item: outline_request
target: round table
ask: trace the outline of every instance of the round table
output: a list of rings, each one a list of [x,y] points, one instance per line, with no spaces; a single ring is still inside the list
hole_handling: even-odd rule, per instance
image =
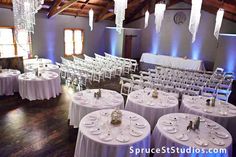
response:
[[[93,112],[88,114],[82,119],[80,123],[79,128],[74,156],[77,157],[138,157],[136,156],[143,157],[148,157],[150,154],[142,154],[136,155],[130,151],[130,148],[136,149],[137,148],[150,148],[150,126],[148,122],[144,118],[137,114],[127,111],[121,110],[122,114],[122,123],[116,127],[110,123],[111,118],[110,116],[113,110],[111,109],[107,109],[105,110],[101,110]]]
[[[126,110],[136,113],[144,117],[150,124],[152,129],[154,128],[159,118],[164,115],[169,113],[173,113],[178,112],[178,99],[170,93],[162,92],[163,91],[158,91],[158,98],[153,98],[152,95],[153,90],[151,89],[140,89],[142,90],[137,90],[130,93],[128,96],[126,104]]]
[[[232,135],[234,140],[236,141],[236,126],[235,128],[236,122],[236,107],[233,105],[229,103],[221,101],[222,100],[216,100],[215,107],[212,107],[206,106],[206,100],[210,98],[208,97],[197,96],[193,97],[189,96],[185,96],[183,100],[182,99],[181,112],[194,114],[197,115],[203,116],[212,120],[220,124],[228,130]]]
[[[209,156],[213,157],[224,156],[231,157],[232,153],[232,138],[229,132],[223,127],[217,123],[209,119],[201,117],[200,122],[199,130],[195,131],[187,131],[187,127],[190,121],[194,121],[198,118],[196,115],[181,113],[174,113],[168,114],[163,116],[159,119],[155,128],[152,135],[152,145],[154,148],[158,148],[162,149],[163,147],[168,148],[172,148],[173,150],[172,154],[170,153],[155,153],[153,157],[167,157],[171,156],[186,157],[193,157],[191,156],[202,157]],[[178,149],[190,149],[189,153],[177,153]],[[212,154],[208,154],[209,151],[219,151]],[[226,149],[226,153],[222,151],[220,154],[221,149]],[[197,155],[198,150],[202,151]]]
[[[35,65],[39,66],[37,65],[39,64],[44,64],[42,65],[47,64],[52,64],[52,61],[50,59],[40,58],[36,59],[35,58],[31,59],[25,59],[24,62],[24,66]]]
[[[18,77],[19,85],[19,91],[20,95],[22,98],[23,99],[35,100],[40,100],[49,99],[53,97],[54,98],[58,95],[60,94],[61,90],[60,82],[60,78],[58,74],[54,72],[48,71],[43,71],[42,73],[41,71],[41,76],[35,76],[35,74],[34,72],[30,72],[22,74]]]
[[[72,102],[69,107],[69,113],[68,118],[70,121],[70,125],[72,125],[75,127],[73,128],[78,128],[80,122],[83,117],[89,113],[98,110],[103,109],[107,109],[118,108],[123,109],[124,107],[124,100],[122,95],[115,91],[103,89],[101,89],[101,97],[98,99],[94,97],[94,93],[99,91],[97,90],[99,89],[89,89],[75,93],[72,99]]]
[[[0,95],[12,95],[15,93],[13,92],[18,92],[18,76],[20,75],[20,71],[11,69],[1,69],[0,76]]]
[[[38,67],[38,65],[31,65],[25,66],[25,72],[33,72],[37,70],[37,68],[39,72],[44,71],[52,71],[57,73],[60,74],[60,71],[58,66],[53,64],[45,64],[44,66]]]

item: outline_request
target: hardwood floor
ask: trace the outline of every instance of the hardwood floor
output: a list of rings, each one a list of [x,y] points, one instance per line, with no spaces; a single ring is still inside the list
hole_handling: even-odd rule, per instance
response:
[[[73,157],[74,153],[75,144],[77,135],[77,129],[74,129],[68,125],[68,111],[70,100],[70,93],[74,93],[72,89],[62,85],[63,89],[62,94],[56,98],[48,100],[42,101],[34,101],[22,100],[19,95],[10,96],[6,97],[0,97],[0,157],[69,157]],[[89,88],[101,88],[110,89],[118,91],[120,90],[119,82],[118,78],[103,82],[102,84],[95,83],[91,86],[90,84]]]
[[[62,85],[63,89],[62,94],[56,98],[48,100],[42,101],[34,101],[22,100],[19,95],[10,96],[6,97],[0,97],[0,157],[60,157],[73,157],[74,153],[75,144],[77,135],[77,129],[73,129],[72,127],[68,126],[68,111],[70,100],[70,93],[74,93],[72,89]],[[110,89],[119,91],[120,87],[117,79],[113,79],[102,83],[102,88]],[[94,84],[88,88],[101,88],[101,85],[97,83],[92,83]]]

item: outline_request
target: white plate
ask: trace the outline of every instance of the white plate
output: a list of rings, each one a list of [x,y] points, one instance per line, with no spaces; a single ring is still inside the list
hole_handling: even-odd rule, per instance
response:
[[[122,143],[126,143],[131,139],[127,136],[123,135],[119,135],[116,139],[118,141]]]
[[[171,115],[170,114],[169,119],[173,121],[177,121],[178,117],[176,116]]]
[[[139,119],[139,117],[134,115],[135,116],[129,116],[129,120],[130,119],[133,121],[135,121]]]
[[[207,113],[212,113],[212,111],[208,109],[204,108],[203,111]]]
[[[153,103],[147,103],[148,106],[155,106],[157,104]]]
[[[173,134],[177,132],[177,129],[173,127],[164,127],[163,129],[168,132],[168,133]]]
[[[175,136],[178,140],[183,141],[188,141],[189,140],[189,136],[186,134],[179,134]]]
[[[100,135],[99,138],[101,140],[106,142],[114,140],[112,139],[114,138],[110,135],[112,134],[104,133]]]
[[[225,116],[229,115],[228,114],[228,112],[224,111],[219,111],[219,114]]]
[[[199,146],[205,147],[208,146],[208,142],[206,140],[198,138],[196,138],[195,140],[194,138],[194,143],[198,145]]]
[[[88,117],[90,119],[88,120],[95,121],[97,120],[97,117],[95,116],[91,115]]]
[[[138,123],[139,122],[135,123],[135,127],[141,129],[146,127],[146,124]]]
[[[210,141],[214,144],[218,146],[224,146],[225,144],[225,142],[223,140],[215,138],[212,138]]]
[[[190,106],[195,109],[200,109],[202,107],[195,105]]]
[[[166,126],[172,126],[174,124],[172,122],[168,121],[163,121],[162,124]]]
[[[98,135],[102,133],[102,132],[100,128],[92,128],[91,130],[90,128],[90,133],[93,135]]]
[[[137,137],[141,136],[142,134],[143,136],[143,132],[141,131],[136,130],[132,129],[129,133],[130,133],[130,135]]]
[[[205,118],[201,117],[200,118],[200,122],[205,122],[207,120]]]
[[[171,96],[166,97],[170,100],[175,100],[175,98]]]
[[[232,114],[236,114],[236,110],[229,110],[229,113]]]
[[[95,122],[91,121],[93,122],[89,121],[87,122],[82,123],[84,124],[84,126],[89,128],[90,127],[94,127],[95,126]]]
[[[206,124],[207,126],[212,128],[217,126],[216,125],[216,124],[212,122],[206,122]]]
[[[230,136],[229,135],[223,132],[217,131],[215,131],[215,135],[220,138],[225,139],[226,139]]]

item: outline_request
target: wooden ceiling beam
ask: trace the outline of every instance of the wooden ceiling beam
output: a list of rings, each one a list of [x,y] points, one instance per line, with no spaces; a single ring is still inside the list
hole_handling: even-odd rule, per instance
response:
[[[143,14],[139,15],[141,16],[135,17],[132,19],[128,21],[127,21],[126,25],[127,24],[134,21],[139,19],[145,16],[144,12]],[[167,4],[167,8],[178,3],[179,2],[181,1],[177,0],[171,0],[170,3]],[[154,13],[155,9],[155,6],[156,1],[154,4],[154,5],[152,3],[149,3],[153,6],[154,6],[154,7],[150,8],[152,9],[149,9],[150,14]],[[158,4],[158,1],[157,2]]]
[[[72,5],[78,1],[76,0],[71,0],[69,1],[62,6],[61,7],[50,14],[49,13],[48,18],[51,18],[59,14],[68,8]]]
[[[78,10],[77,12],[77,16],[81,13],[83,9],[89,2],[89,0],[86,0]]]
[[[138,4],[138,6],[125,20],[125,24],[129,23],[135,16],[143,10],[143,8],[144,8],[152,1],[150,0],[146,0],[142,2],[141,2],[139,6]]]
[[[113,12],[109,12],[109,10],[114,4],[115,3],[111,3],[111,2],[106,5],[106,6],[99,15],[95,21],[97,22],[101,20],[105,20],[113,16],[114,16],[114,10]],[[129,3],[128,4],[128,8],[130,8],[134,7],[139,4],[144,2],[146,0],[133,0]]]
[[[50,8],[50,10],[48,14],[48,18],[52,17],[53,15],[57,10],[62,1],[63,0],[54,0],[54,3],[53,4]]]
[[[107,2],[107,4],[104,9],[101,10],[100,12],[101,12],[97,17],[95,20],[95,22],[99,22],[101,20],[105,18],[103,17],[108,16],[105,14],[109,13],[109,10],[113,5],[115,3],[111,2]]]
[[[218,10],[218,8],[212,5],[211,5],[204,3],[203,2],[202,9],[203,10],[212,14],[216,15],[216,14]],[[225,12],[224,14],[224,18],[234,22],[236,22],[236,15],[233,14],[228,12]],[[185,3],[190,4],[191,4],[191,1],[189,0],[183,0]]]
[[[208,1],[203,1],[203,4],[208,5],[210,5],[217,8],[223,8],[225,11],[236,14],[236,5],[229,4],[224,2],[221,2],[217,0],[206,0]]]

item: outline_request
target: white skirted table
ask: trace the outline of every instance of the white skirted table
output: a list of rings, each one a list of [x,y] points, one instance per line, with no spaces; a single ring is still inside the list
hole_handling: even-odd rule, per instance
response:
[[[58,73],[56,74],[60,74],[60,71],[58,66],[53,64],[46,64],[42,66],[34,65],[29,65],[24,67],[25,72],[33,72],[37,70],[39,70],[39,72],[44,71],[52,71]]]
[[[141,62],[163,66],[175,68],[185,69],[192,70],[205,70],[204,64],[203,61],[200,60],[186,59],[178,57],[175,57],[163,55],[157,55],[150,53],[143,53],[141,57],[140,62]]]
[[[153,98],[152,95],[153,90],[149,89],[143,89],[135,91],[134,91],[129,94],[127,99],[126,106],[126,110],[136,113],[144,117],[150,124],[152,129],[154,128],[159,118],[164,115],[169,113],[173,113],[178,112],[178,99],[174,96],[172,94],[160,91],[158,91],[158,98]]]
[[[102,109],[107,109],[118,108],[123,109],[124,107],[124,100],[122,95],[115,91],[103,89],[101,89],[101,97],[98,99],[94,97],[94,93],[99,91],[97,90],[99,89],[89,89],[75,93],[72,99],[72,102],[69,107],[69,113],[68,118],[70,121],[70,125],[72,125],[75,127],[73,128],[78,128],[81,120],[84,116],[91,112]]]
[[[198,97],[185,96],[182,101],[181,110],[181,112],[194,114],[197,115],[203,116],[212,120],[220,124],[228,130],[232,135],[234,140],[236,140],[236,107],[233,105],[229,103],[218,100],[216,100],[215,107],[207,106],[206,104],[206,100],[210,98],[208,97],[196,96]]]
[[[15,93],[13,92],[18,92],[18,76],[20,75],[20,71],[11,69],[2,69],[0,73],[0,95],[12,95]]]
[[[138,157],[136,156],[143,157],[147,157],[150,155],[145,153],[136,155],[130,151],[131,147],[134,150],[138,148],[143,149],[150,148],[150,126],[148,122],[144,118],[137,114],[127,111],[121,110],[122,114],[122,124],[115,126],[110,123],[111,119],[111,114],[113,110],[111,109],[107,109],[105,110],[101,110],[90,113],[83,118],[80,123],[77,139],[74,157]]]
[[[60,94],[61,90],[60,82],[60,78],[58,74],[54,72],[48,71],[43,71],[45,72],[41,72],[41,76],[35,76],[35,74],[34,72],[30,72],[22,74],[18,77],[19,83],[19,92],[22,99],[34,100],[40,100],[49,99],[53,97],[54,98],[58,95]]]
[[[172,149],[167,153],[155,153],[154,157],[197,157],[230,157],[232,156],[232,138],[229,132],[223,127],[217,123],[211,120],[201,117],[200,122],[199,130],[193,131],[187,131],[187,127],[190,121],[194,121],[198,118],[196,115],[181,113],[175,113],[169,114],[163,116],[159,119],[155,128],[152,135],[152,146],[155,148],[163,149],[163,147]],[[181,149],[182,153],[177,153],[181,151]]]

